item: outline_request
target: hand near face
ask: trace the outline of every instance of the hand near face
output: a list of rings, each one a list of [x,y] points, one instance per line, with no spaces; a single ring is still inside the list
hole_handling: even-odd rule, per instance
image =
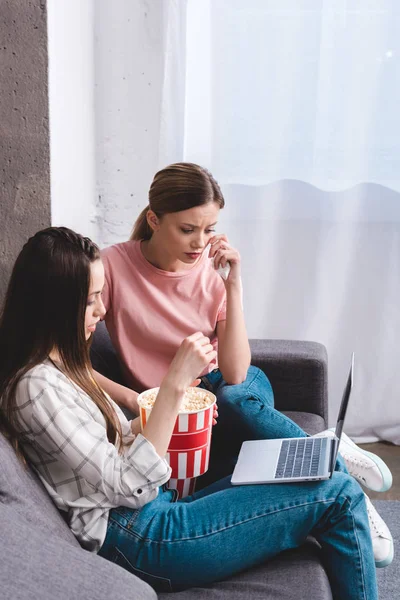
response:
[[[230,267],[230,271],[226,281],[227,284],[231,284],[240,280],[240,270],[241,258],[239,252],[229,244],[228,237],[224,234],[218,234],[209,239],[210,246],[209,257],[214,259],[214,268],[218,270],[218,267],[225,267],[229,263]]]

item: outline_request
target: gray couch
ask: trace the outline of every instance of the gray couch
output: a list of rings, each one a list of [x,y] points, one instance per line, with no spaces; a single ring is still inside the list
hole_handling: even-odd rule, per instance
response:
[[[0,557],[0,596],[12,600],[142,600],[175,597],[179,600],[262,600],[300,600],[312,597],[323,600],[332,598],[329,582],[320,561],[319,546],[311,539],[299,549],[283,553],[270,562],[208,587],[191,589],[174,594],[156,594],[148,585],[122,568],[82,549],[76,540],[34,473],[19,462],[7,440],[0,434],[0,530],[1,534]],[[277,407],[311,433],[315,433],[326,427],[327,409],[327,360],[325,348],[319,344],[308,342],[252,340],[252,362],[267,372],[274,389]],[[95,369],[122,382],[120,368],[106,331],[102,326],[96,333],[92,349],[92,359]]]

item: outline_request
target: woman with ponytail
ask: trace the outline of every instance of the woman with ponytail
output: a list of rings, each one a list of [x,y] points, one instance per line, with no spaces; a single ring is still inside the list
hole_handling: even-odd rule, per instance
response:
[[[176,163],[156,173],[149,191],[149,205],[140,214],[134,226],[130,241],[107,248],[102,254],[106,281],[103,296],[106,312],[105,321],[114,346],[120,358],[130,389],[122,387],[97,374],[98,383],[115,399],[137,413],[136,393],[160,385],[182,340],[195,331],[202,331],[210,340],[217,353],[215,359],[197,374],[201,386],[210,390],[217,396],[219,418],[213,429],[209,471],[196,481],[197,490],[231,473],[243,440],[303,437],[307,435],[296,423],[275,409],[271,385],[263,371],[250,364],[250,352],[242,307],[241,262],[239,252],[231,246],[226,236],[215,232],[219,214],[225,203],[219,185],[206,169],[191,163]],[[378,457],[359,448],[343,433],[339,449],[338,468],[353,475],[361,485],[376,491],[386,491],[391,486],[392,476],[387,466]],[[369,519],[377,562],[385,565],[392,555],[393,543],[389,530],[373,506],[369,504]],[[229,266],[223,277],[215,270]]]
[[[149,191],[149,204],[140,214],[135,223],[130,241],[107,248],[102,254],[105,270],[106,281],[103,297],[107,312],[105,319],[113,344],[120,357],[129,389],[122,387],[96,373],[97,381],[121,404],[137,414],[136,393],[160,385],[175,352],[184,337],[199,329],[208,336],[218,353],[218,358],[198,376],[202,378],[201,386],[211,388],[217,394],[220,408],[220,423],[214,428],[212,453],[218,460],[220,471],[214,475],[223,476],[229,471],[232,456],[236,455],[242,439],[240,435],[233,437],[230,432],[235,423],[244,433],[249,419],[253,428],[253,414],[246,412],[233,420],[238,399],[243,400],[249,386],[253,387],[255,403],[274,405],[270,383],[262,371],[250,366],[250,351],[243,315],[239,252],[230,245],[226,236],[215,232],[219,212],[225,204],[219,185],[206,169],[191,163],[176,163],[156,173]],[[226,268],[229,262],[229,275],[225,281],[216,272],[217,267]],[[254,431],[255,437],[263,437],[263,430]],[[248,405],[252,413],[256,408]]]
[[[318,539],[335,600],[377,600],[376,574],[364,495],[355,480],[344,472],[335,471],[331,479],[312,484],[232,486],[229,476],[185,499],[176,501],[175,493],[162,487],[171,474],[165,456],[185,389],[201,373],[215,363],[217,353],[208,337],[197,331],[183,339],[163,376],[159,393],[143,431],[135,435],[134,428],[108,394],[95,383],[88,355],[90,340],[98,322],[105,314],[102,298],[104,272],[97,245],[68,229],[52,227],[39,232],[26,243],[15,263],[0,320],[0,424],[16,450],[31,464],[82,546],[138,575],[159,591],[176,591],[193,586],[203,586],[268,560],[280,552],[301,545],[310,533]]]

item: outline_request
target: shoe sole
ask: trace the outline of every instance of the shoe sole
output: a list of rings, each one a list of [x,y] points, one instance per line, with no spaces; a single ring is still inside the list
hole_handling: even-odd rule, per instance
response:
[[[394,556],[394,549],[393,544],[392,542],[391,549],[391,550],[388,557],[385,559],[381,561],[375,561],[375,564],[376,568],[383,568],[388,566],[392,563]]]
[[[383,460],[375,454],[358,447],[347,435],[343,442],[348,445],[355,448],[362,453],[368,456],[376,465],[379,469],[383,479],[383,484],[381,488],[375,488],[368,485],[363,480],[362,485],[372,491],[379,492],[383,492],[387,491],[391,488],[393,480],[391,472]]]

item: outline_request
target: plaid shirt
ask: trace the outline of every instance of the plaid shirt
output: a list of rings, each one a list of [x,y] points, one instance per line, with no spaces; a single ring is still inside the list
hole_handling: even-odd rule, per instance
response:
[[[158,487],[170,479],[171,469],[166,461],[159,457],[151,443],[140,434],[135,437],[131,432],[130,423],[116,404],[111,401],[121,423],[123,442],[132,442],[119,454],[117,448],[107,440],[106,425],[102,413],[88,395],[61,372],[48,360],[29,371],[18,383],[16,395],[16,407],[23,448],[29,461],[33,465],[50,496],[60,510],[68,512],[68,524],[83,547],[92,551],[98,551],[105,539],[110,509],[119,506],[139,508],[155,498],[158,493]]]

